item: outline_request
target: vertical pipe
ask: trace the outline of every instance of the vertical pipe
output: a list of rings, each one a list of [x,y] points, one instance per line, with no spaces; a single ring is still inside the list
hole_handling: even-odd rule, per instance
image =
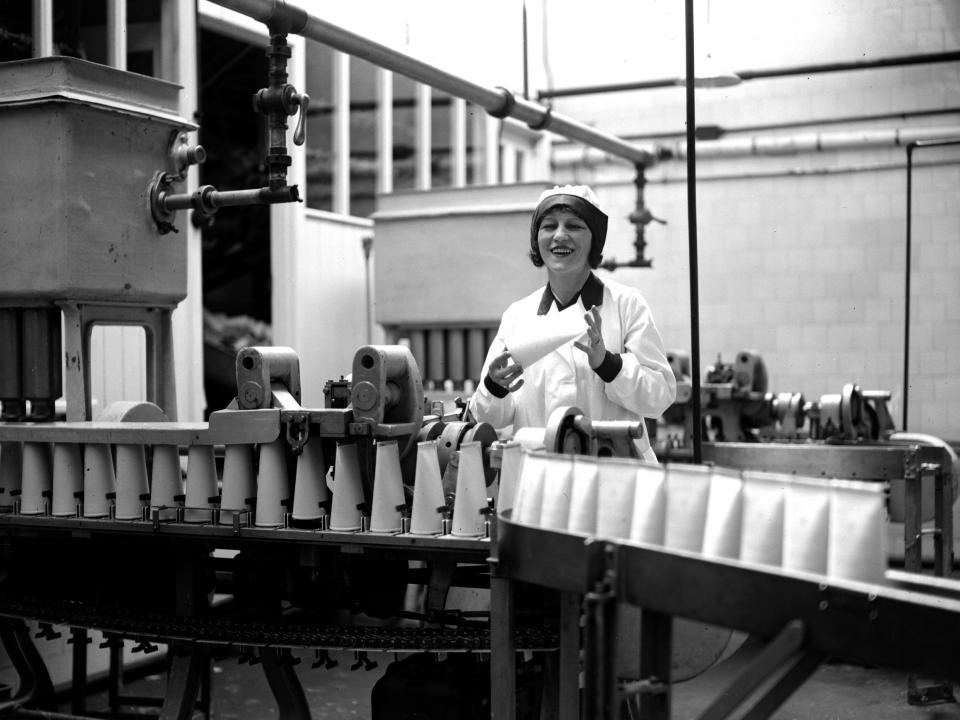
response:
[[[33,57],[45,57],[54,55],[53,1],[54,0],[34,0],[32,7],[33,47]]]
[[[911,282],[912,211],[912,157],[917,143],[913,142],[907,145],[906,223],[905,260],[905,292],[904,315],[904,340],[902,428],[905,432],[908,427],[909,362],[910,314]]]
[[[451,183],[453,187],[464,187],[467,183],[467,160],[466,155],[467,149],[466,102],[460,98],[452,98],[450,122],[451,132],[451,162],[452,166]]]
[[[497,184],[500,180],[500,170],[499,166],[500,150],[499,136],[500,136],[501,121],[484,115],[484,137],[483,141],[484,155],[484,168],[485,180],[487,184]]]
[[[415,157],[416,161],[415,172],[415,187],[420,190],[430,189],[432,182],[431,172],[432,154],[432,88],[428,85],[419,82],[416,86],[415,125]]]
[[[685,0],[686,74],[685,80],[686,104],[687,180],[690,282],[691,328],[691,352],[693,404],[693,463],[699,464],[702,458],[701,435],[700,359],[697,242],[695,131],[696,127],[695,110],[694,33],[693,0]]]
[[[107,64],[121,70],[127,70],[127,0],[107,0]]]
[[[335,162],[333,190],[333,212],[341,214],[349,214],[350,210],[350,56],[340,52],[333,52],[333,73],[334,117],[332,141],[335,155]]]
[[[388,70],[377,68],[377,105],[378,109],[377,120],[377,147],[378,169],[377,187],[379,192],[383,194],[392,192],[393,188],[393,73]]]

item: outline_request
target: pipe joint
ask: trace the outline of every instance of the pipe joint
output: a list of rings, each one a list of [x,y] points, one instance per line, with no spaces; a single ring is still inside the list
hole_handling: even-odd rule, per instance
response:
[[[501,96],[501,103],[497,108],[488,109],[488,114],[496,118],[503,119],[511,115],[516,103],[515,95],[509,90],[501,86],[495,88]]]

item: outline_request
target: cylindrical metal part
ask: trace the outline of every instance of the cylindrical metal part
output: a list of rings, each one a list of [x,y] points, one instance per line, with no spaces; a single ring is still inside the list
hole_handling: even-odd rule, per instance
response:
[[[409,346],[412,354],[416,362],[422,378],[428,379],[430,370],[427,363],[426,342],[426,330],[410,329],[407,334],[409,338]]]
[[[447,369],[446,378],[462,383],[466,376],[464,330],[455,328],[447,330]]]
[[[21,325],[21,372],[23,397],[31,402],[31,419],[40,421],[53,420],[55,413],[55,400],[62,395],[62,343],[61,314],[59,308],[31,307],[22,309]]]
[[[23,419],[24,406],[21,388],[21,309],[12,307],[2,307],[0,311],[0,402],[3,406],[1,419],[12,421]]]
[[[433,329],[428,332],[427,339],[428,366],[429,370],[429,379],[437,382],[441,382],[448,377],[447,373],[448,369],[446,365],[445,356],[445,344],[444,331],[441,329]]]
[[[467,330],[466,356],[467,370],[467,378],[477,381],[481,381],[482,368],[488,346],[485,341],[484,332],[483,328],[471,328]]]

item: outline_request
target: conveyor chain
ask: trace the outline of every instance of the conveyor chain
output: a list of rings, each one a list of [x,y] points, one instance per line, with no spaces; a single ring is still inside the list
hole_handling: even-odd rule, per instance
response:
[[[397,627],[313,624],[291,620],[279,620],[272,622],[238,620],[231,618],[208,618],[177,616],[113,608],[101,608],[84,603],[22,597],[14,598],[0,596],[0,615],[65,626],[101,631],[105,636],[157,642],[183,641],[236,646],[382,651],[490,652],[490,634],[486,624],[455,627]],[[516,646],[518,650],[548,650],[558,648],[559,640],[555,632],[542,627],[525,627],[517,629]]]

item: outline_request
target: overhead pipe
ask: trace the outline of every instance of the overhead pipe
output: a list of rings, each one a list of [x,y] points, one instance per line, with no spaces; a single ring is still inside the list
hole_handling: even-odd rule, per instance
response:
[[[794,133],[789,135],[751,136],[740,138],[726,138],[707,142],[697,141],[695,148],[698,158],[787,155],[802,153],[880,147],[905,147],[910,143],[960,135],[960,126],[923,127],[835,132]],[[572,148],[554,148],[554,164],[559,165],[587,162],[599,162],[604,160],[602,153],[590,153],[586,155],[580,150]],[[659,159],[685,159],[687,155],[687,143],[680,141],[675,143],[660,145],[655,152]]]
[[[925,64],[952,62],[960,60],[960,51],[945,51],[943,52],[890,57],[867,60],[803,65],[769,69],[732,71],[741,81],[803,75],[810,75],[836,72],[886,68]],[[625,83],[574,87],[540,91],[537,96],[539,100],[545,99],[617,92],[644,90],[680,86],[684,85],[684,78],[663,78],[651,80]]]
[[[320,19],[282,0],[211,0],[216,4],[242,14],[267,25],[271,33],[292,33],[314,40],[334,49],[356,57],[484,108],[488,114],[499,119],[510,117],[526,123],[533,130],[547,130],[597,149],[635,165],[652,166],[658,159],[654,153],[553,111],[548,107],[515,95],[504,87],[487,88],[471,82]]]

